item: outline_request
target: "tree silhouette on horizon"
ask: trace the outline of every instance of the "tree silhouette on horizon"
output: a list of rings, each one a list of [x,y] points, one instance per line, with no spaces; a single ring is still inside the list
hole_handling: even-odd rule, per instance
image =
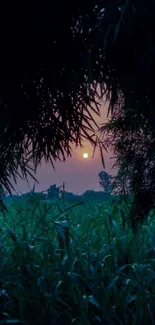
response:
[[[98,174],[99,179],[99,183],[102,188],[104,191],[104,192],[108,193],[110,192],[110,188],[112,177],[112,176],[107,173],[108,172],[102,171]]]

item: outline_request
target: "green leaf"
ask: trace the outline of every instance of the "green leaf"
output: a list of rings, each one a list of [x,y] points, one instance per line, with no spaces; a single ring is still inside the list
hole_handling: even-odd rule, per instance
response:
[[[97,301],[95,297],[92,295],[88,296],[88,298],[89,302],[99,309],[100,311],[100,306]]]

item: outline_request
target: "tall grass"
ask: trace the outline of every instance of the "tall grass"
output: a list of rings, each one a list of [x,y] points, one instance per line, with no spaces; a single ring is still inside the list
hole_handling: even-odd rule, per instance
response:
[[[40,202],[32,197],[29,201],[20,199],[8,206],[8,214],[0,216],[0,323],[37,325],[42,324],[72,324],[76,325],[107,324],[155,324],[155,314],[154,310],[155,298],[155,226],[151,214],[149,221],[135,237],[132,233],[131,229],[124,224],[127,216],[127,208],[120,204],[114,205],[108,203],[80,202],[71,205],[66,202],[53,203],[49,202]]]

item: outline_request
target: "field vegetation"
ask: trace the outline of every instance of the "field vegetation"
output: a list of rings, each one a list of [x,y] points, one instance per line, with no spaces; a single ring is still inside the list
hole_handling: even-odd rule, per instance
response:
[[[56,201],[42,201],[32,192],[28,197],[5,201],[9,212],[0,216],[0,323],[37,325],[42,324],[73,324],[77,325],[106,324],[154,324],[155,285],[155,223],[153,219],[154,212],[153,209],[136,236],[126,222],[128,215],[129,204],[122,198],[115,198],[114,202],[101,200],[67,201],[63,199]]]

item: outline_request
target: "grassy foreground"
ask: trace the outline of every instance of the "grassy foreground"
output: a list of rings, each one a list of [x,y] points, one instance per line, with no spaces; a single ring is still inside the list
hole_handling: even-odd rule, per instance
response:
[[[40,202],[32,196],[29,200],[21,199],[9,204],[6,216],[0,215],[0,324],[24,324],[35,325],[44,324],[48,325],[59,324],[89,325],[94,324],[141,324],[146,325],[155,324],[155,229],[155,224],[150,216],[149,223],[145,225],[135,238],[130,229],[124,226],[124,220],[127,216],[127,209],[123,204],[99,203],[91,201],[80,203],[64,203]]]

